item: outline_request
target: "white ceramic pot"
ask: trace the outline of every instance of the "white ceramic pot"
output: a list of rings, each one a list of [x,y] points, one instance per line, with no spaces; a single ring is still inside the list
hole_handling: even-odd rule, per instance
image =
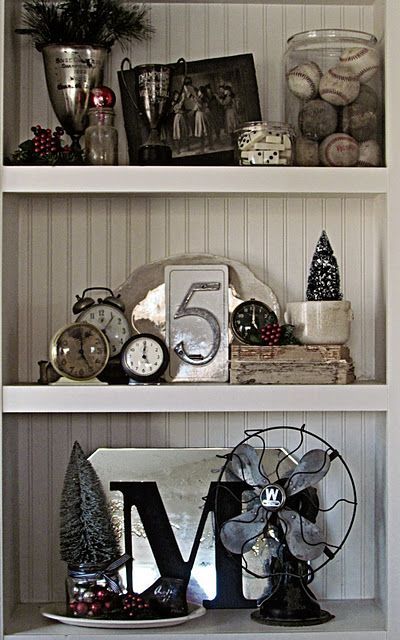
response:
[[[286,311],[284,315],[285,322],[295,326],[294,333],[295,337],[303,344],[343,344],[348,341],[350,334],[350,327],[353,316],[350,301],[304,301],[302,302],[292,302],[287,304]]]

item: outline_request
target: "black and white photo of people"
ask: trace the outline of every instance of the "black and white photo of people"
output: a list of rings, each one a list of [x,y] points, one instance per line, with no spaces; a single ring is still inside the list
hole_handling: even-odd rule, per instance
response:
[[[234,145],[234,132],[245,118],[241,110],[240,87],[239,79],[235,77],[235,71],[226,73],[225,79],[218,73],[194,73],[185,77],[176,75],[173,80],[171,109],[161,132],[162,139],[170,145],[175,157],[202,154],[232,149]]]

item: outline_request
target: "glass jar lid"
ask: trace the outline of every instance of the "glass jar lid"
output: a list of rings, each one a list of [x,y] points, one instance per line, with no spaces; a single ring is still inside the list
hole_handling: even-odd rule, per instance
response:
[[[271,121],[250,121],[242,123],[240,127],[236,129],[234,133],[241,132],[241,131],[250,129],[253,130],[270,130],[275,132],[279,131],[290,132],[295,132],[291,124],[283,122]]]
[[[340,42],[348,46],[352,43],[364,46],[375,47],[377,43],[377,38],[372,34],[361,31],[349,29],[317,29],[297,33],[289,37],[287,41],[288,46],[295,48],[304,46],[311,47],[315,45],[319,47],[325,43],[331,44]]]

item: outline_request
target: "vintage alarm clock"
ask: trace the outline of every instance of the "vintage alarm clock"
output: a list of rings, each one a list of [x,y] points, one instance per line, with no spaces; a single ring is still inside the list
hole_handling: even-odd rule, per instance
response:
[[[73,306],[73,313],[78,314],[77,322],[88,322],[95,325],[104,333],[108,340],[110,345],[110,357],[117,356],[120,352],[123,345],[130,336],[132,332],[128,321],[124,314],[125,306],[118,296],[115,297],[111,289],[104,287],[92,287],[84,290],[82,296],[76,295],[77,301]],[[86,296],[89,291],[107,291],[110,295],[102,299],[98,297],[97,302],[91,297]]]
[[[259,343],[260,331],[262,327],[268,324],[278,323],[278,319],[273,310],[269,308],[266,304],[253,298],[241,303],[231,312],[231,328],[234,335],[239,341],[248,344],[255,344]]]
[[[55,333],[50,342],[50,361],[56,372],[61,376],[70,380],[81,382],[92,380],[101,373],[107,364],[110,352],[108,340],[100,329],[94,325],[86,322],[76,322],[64,326]]]
[[[169,362],[169,353],[166,344],[158,337],[154,335],[146,333],[141,333],[130,338],[123,347],[121,353],[121,360],[122,368],[128,376],[130,380],[129,384],[133,384],[142,383],[142,384],[159,382],[162,376],[166,370]]]

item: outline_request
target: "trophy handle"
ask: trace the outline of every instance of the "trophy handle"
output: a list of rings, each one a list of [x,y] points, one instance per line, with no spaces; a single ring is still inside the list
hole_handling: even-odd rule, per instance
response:
[[[125,69],[124,70],[125,63],[128,63],[129,67],[129,72],[130,70],[131,72],[132,68],[131,62],[129,58],[126,57],[122,60],[120,69],[122,73],[121,74],[121,76],[122,82],[125,88],[129,98],[135,109],[140,117],[144,117],[142,112],[139,108],[132,94],[126,81],[124,73]]]
[[[179,92],[179,98],[180,98],[183,92],[185,82],[187,74],[187,64],[186,60],[182,57],[177,60],[177,61],[174,66],[174,69],[178,67],[181,64],[183,64],[183,79],[181,88]]]

